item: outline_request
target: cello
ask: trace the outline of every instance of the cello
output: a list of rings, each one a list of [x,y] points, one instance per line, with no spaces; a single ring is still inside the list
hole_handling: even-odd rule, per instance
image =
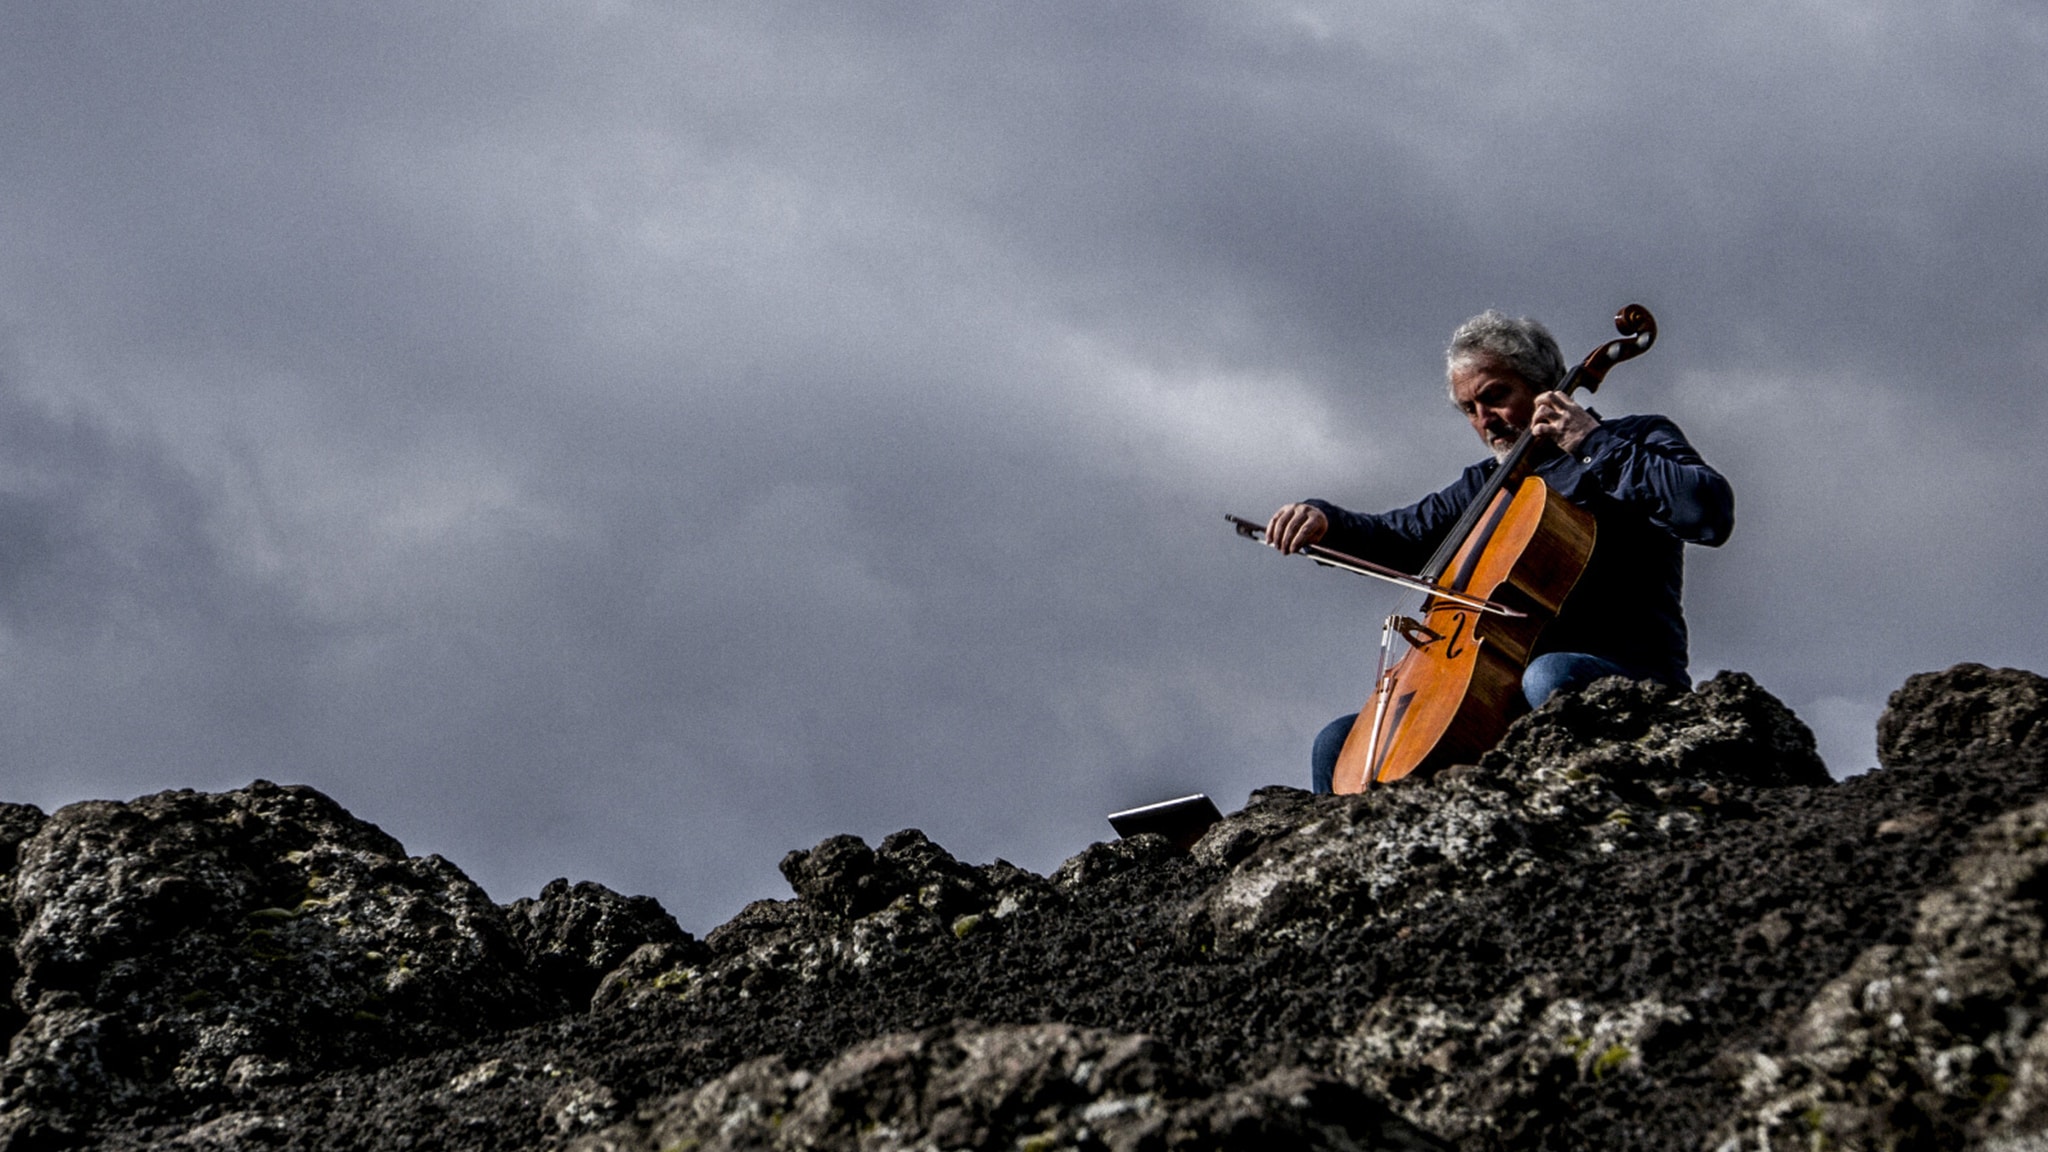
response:
[[[1475,760],[1498,742],[1512,720],[1527,708],[1520,680],[1543,628],[1555,617],[1590,559],[1596,536],[1594,519],[1531,473],[1533,432],[1525,430],[1454,524],[1422,572],[1409,576],[1316,545],[1302,550],[1320,563],[1380,578],[1426,593],[1418,619],[1395,613],[1383,625],[1379,665],[1373,687],[1338,758],[1332,786],[1337,793],[1356,793],[1372,785]],[[1554,388],[1568,396],[1579,389],[1595,393],[1611,367],[1646,352],[1657,337],[1654,316],[1640,304],[1629,304],[1614,317],[1619,338],[1597,347]],[[1240,535],[1261,539],[1262,527],[1230,516]],[[1398,661],[1387,665],[1396,635],[1408,646]]]

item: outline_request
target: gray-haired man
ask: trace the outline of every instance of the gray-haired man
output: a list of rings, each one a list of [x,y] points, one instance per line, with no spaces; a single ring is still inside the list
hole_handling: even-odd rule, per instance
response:
[[[1533,470],[1554,490],[1596,517],[1598,538],[1591,560],[1560,613],[1541,636],[1522,680],[1523,692],[1531,706],[1604,676],[1623,675],[1688,688],[1687,635],[1681,604],[1684,543],[1719,546],[1733,529],[1733,497],[1728,483],[1699,456],[1674,423],[1658,415],[1602,419],[1556,390],[1566,371],[1556,342],[1540,323],[1489,311],[1464,322],[1445,353],[1450,398],[1494,456],[1467,468],[1456,483],[1409,506],[1380,514],[1355,513],[1319,499],[1284,505],[1269,520],[1265,539],[1285,554],[1315,543],[1411,572],[1419,570],[1525,429],[1540,441]],[[1311,782],[1327,793],[1339,752],[1356,714],[1337,719],[1316,737]]]

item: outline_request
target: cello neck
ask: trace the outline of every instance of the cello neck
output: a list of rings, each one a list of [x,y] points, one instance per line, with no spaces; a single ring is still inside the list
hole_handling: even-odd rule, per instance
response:
[[[1648,350],[1657,336],[1654,316],[1641,304],[1629,304],[1617,312],[1614,325],[1621,336],[1594,349],[1553,388],[1569,397],[1575,390],[1597,391],[1609,369]],[[1526,428],[1458,519],[1420,575],[1426,582],[1437,585],[1497,494],[1510,482],[1526,475],[1534,434]]]
[[[1514,444],[1498,463],[1491,476],[1469,502],[1420,575],[1427,583],[1440,584],[1458,552],[1498,493],[1512,480],[1516,480],[1526,473],[1525,465],[1535,439],[1532,431],[1525,429]],[[1581,369],[1575,366],[1556,390],[1568,395],[1580,385]]]

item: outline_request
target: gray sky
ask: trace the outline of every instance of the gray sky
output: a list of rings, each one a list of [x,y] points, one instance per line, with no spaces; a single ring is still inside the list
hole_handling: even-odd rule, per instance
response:
[[[44,804],[272,779],[316,785],[419,851],[446,854],[505,901],[562,875],[658,896],[698,933],[783,887],[776,861],[828,834],[920,827],[963,858],[1046,868],[1107,832],[1103,812],[1198,789],[1235,808],[1253,786],[1304,781],[1309,737],[1361,699],[1390,592],[1240,543],[1220,520],[1312,494],[1368,510],[1408,503],[1481,453],[1441,396],[1440,348],[1459,320],[1488,306],[1545,319],[1573,359],[1610,336],[1614,309],[1640,300],[1661,319],[1657,349],[1610,376],[1599,410],[1670,414],[1736,487],[1737,532],[1723,550],[1689,550],[1694,675],[1745,669],[1813,724],[1838,775],[1870,766],[1876,713],[1907,674],[1964,660],[2040,668],[2048,629],[2034,586],[2048,486],[2033,478],[2048,383],[2048,10],[2037,3],[1550,3],[303,4],[2,2],[0,73],[0,755],[7,798]]]

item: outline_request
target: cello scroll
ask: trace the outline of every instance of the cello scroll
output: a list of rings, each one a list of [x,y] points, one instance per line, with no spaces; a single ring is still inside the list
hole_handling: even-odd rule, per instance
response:
[[[1655,318],[1645,306],[1631,303],[1618,310],[1614,325],[1623,338],[1610,341],[1590,353],[1566,383],[1564,389],[1568,394],[1574,384],[1589,392],[1596,392],[1608,371],[1614,366],[1647,352],[1656,339],[1657,331]]]

